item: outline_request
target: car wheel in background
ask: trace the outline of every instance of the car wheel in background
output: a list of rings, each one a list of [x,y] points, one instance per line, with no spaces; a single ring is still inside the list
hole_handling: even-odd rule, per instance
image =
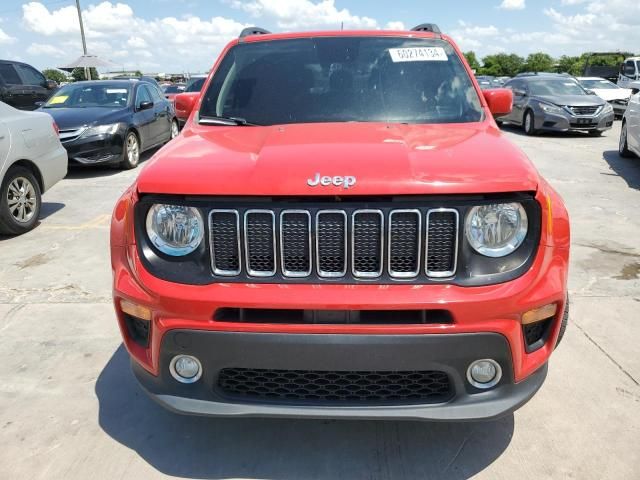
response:
[[[523,124],[523,128],[526,134],[529,135],[535,135],[537,132],[534,125],[535,125],[534,115],[532,111],[531,110],[527,110],[524,117]]]
[[[13,166],[8,170],[0,187],[0,234],[11,235],[17,235],[22,234],[34,228],[38,220],[41,206],[41,192],[37,180],[31,171],[21,166]]]
[[[175,138],[179,135],[180,131],[180,129],[178,123],[176,119],[173,119],[171,123],[170,137],[170,141],[171,140]]]
[[[124,146],[123,159],[121,163],[122,168],[127,169],[131,169],[136,168],[139,162],[140,154],[140,146],[138,138],[135,132],[130,132],[126,134]]]
[[[621,128],[619,143],[619,153],[621,157],[629,158],[633,156],[632,152],[628,149],[627,136],[628,134],[627,129],[627,125],[625,121],[623,121]]]

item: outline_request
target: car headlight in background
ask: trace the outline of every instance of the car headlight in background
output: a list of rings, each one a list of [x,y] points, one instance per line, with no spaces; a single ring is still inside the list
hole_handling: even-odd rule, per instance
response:
[[[613,112],[613,108],[611,104],[608,103],[607,102],[603,108],[602,113],[605,114]]]
[[[566,114],[567,112],[562,108],[558,106],[550,104],[540,103],[540,106],[543,111],[547,113],[556,114]]]
[[[467,240],[474,250],[483,255],[494,258],[506,256],[516,250],[522,243],[527,235],[528,227],[528,221],[526,212],[520,203],[503,203],[472,207],[466,216],[465,229]]]
[[[86,130],[83,134],[84,137],[91,136],[106,134],[115,134],[120,126],[120,123],[115,123],[113,124],[103,125],[91,127]]]
[[[147,213],[146,222],[146,230],[151,243],[162,253],[172,256],[185,256],[196,250],[202,241],[204,229],[204,222],[198,209],[186,206],[162,204],[154,204]]]

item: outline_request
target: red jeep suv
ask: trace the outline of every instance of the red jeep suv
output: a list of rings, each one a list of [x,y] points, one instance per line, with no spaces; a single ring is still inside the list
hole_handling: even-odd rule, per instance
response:
[[[122,334],[139,384],[159,403],[177,412],[200,415],[377,418],[464,420],[494,418],[513,411],[532,397],[545,380],[548,360],[566,327],[569,220],[561,199],[520,151],[503,137],[492,117],[511,110],[511,92],[499,88],[481,91],[457,46],[430,23],[408,31],[349,31],[273,34],[257,28],[249,29],[225,48],[207,79],[181,135],[157,153],[117,203],[110,228],[115,307]]]

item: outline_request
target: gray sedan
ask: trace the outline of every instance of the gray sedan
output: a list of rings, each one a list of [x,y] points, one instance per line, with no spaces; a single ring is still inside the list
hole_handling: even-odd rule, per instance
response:
[[[595,136],[599,136],[605,131],[611,128],[614,120],[614,111],[610,104],[601,98],[588,92],[575,80],[571,77],[559,75],[541,75],[517,77],[504,84],[506,88],[512,89],[514,96],[513,110],[510,114],[497,119],[498,123],[507,122],[521,125],[528,135],[533,135],[540,131],[555,131],[559,132],[578,131],[583,131]]]

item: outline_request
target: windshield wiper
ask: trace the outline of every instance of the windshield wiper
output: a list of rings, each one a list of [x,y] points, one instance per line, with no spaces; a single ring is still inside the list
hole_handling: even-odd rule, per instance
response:
[[[246,119],[238,117],[222,116],[199,116],[199,124],[214,125],[224,125],[231,126],[235,125],[240,126],[258,126],[257,124],[251,123],[246,120]]]

